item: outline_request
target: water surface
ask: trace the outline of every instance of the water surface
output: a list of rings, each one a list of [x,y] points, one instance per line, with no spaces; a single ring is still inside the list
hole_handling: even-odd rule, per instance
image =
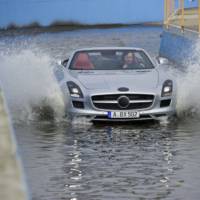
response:
[[[0,42],[0,51],[5,67],[1,72],[4,76],[0,76],[4,86],[14,125],[14,130],[16,134],[27,178],[27,181],[33,200],[104,200],[115,199],[119,200],[142,199],[195,199],[199,199],[200,193],[199,189],[200,181],[200,136],[199,132],[200,128],[199,120],[192,119],[188,117],[169,124],[152,123],[110,124],[96,126],[83,119],[72,123],[62,119],[62,114],[58,113],[54,118],[38,118],[33,111],[35,107],[39,107],[44,114],[48,109],[42,109],[41,102],[46,103],[53,95],[53,103],[49,105],[54,109],[60,107],[61,101],[56,101],[60,96],[57,86],[53,87],[56,83],[50,76],[48,69],[51,69],[50,63],[57,60],[66,58],[72,50],[83,47],[104,46],[132,46],[145,48],[154,58],[158,55],[160,41],[161,27],[132,27],[127,28],[80,30],[56,33],[47,33],[29,36],[1,37]],[[6,82],[6,75],[16,82],[12,85],[10,81]],[[45,95],[47,101],[42,101]]]

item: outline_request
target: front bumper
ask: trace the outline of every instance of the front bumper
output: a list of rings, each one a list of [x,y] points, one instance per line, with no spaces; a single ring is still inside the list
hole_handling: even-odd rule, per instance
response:
[[[163,118],[164,117],[170,117],[176,114],[176,113],[175,109],[171,106],[170,107],[162,108],[156,108],[148,110],[144,110],[138,111],[140,113],[140,117],[135,119],[125,118],[127,119],[112,119],[108,118],[108,111],[99,111],[91,109],[79,109],[71,108],[69,111],[70,115],[74,117],[81,117],[85,116],[85,117],[89,118],[94,121],[131,121],[150,120],[159,120]],[[130,110],[129,110],[127,111],[132,111]],[[135,111],[134,109],[133,111]]]
[[[71,98],[71,101],[67,102],[70,103],[66,106],[66,110],[68,114],[72,117],[82,117],[84,116],[88,118],[93,121],[130,121],[151,120],[160,120],[164,117],[171,117],[175,115],[176,113],[176,96],[174,95],[170,97],[162,97],[159,95],[154,95],[155,97],[152,106],[146,109],[137,110],[103,110],[96,108],[93,104],[91,100],[91,95],[89,95],[84,99],[77,99]],[[111,119],[107,116],[109,111],[135,111],[139,112],[140,116],[139,118],[135,118],[115,119]],[[72,103],[72,101],[78,101],[76,100],[83,102],[84,104],[84,108],[78,109],[80,108],[75,108]],[[161,101],[164,100],[169,100],[170,99],[171,101],[170,105],[165,107],[161,107]]]

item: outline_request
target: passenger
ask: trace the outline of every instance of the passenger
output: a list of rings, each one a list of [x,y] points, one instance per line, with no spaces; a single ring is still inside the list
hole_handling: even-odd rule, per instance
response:
[[[124,69],[133,69],[138,67],[138,64],[135,56],[134,53],[131,52],[127,53],[124,57],[124,63],[122,67]]]
[[[79,53],[75,61],[74,68],[78,70],[89,70],[94,69],[94,66],[90,60],[88,54],[86,53]]]

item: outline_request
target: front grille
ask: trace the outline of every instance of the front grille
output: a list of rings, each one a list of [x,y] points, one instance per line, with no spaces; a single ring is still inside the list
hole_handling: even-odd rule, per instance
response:
[[[92,101],[94,106],[99,109],[104,110],[126,110],[141,109],[145,109],[151,107],[153,103],[154,99],[154,95],[144,94],[109,94],[107,95],[98,95],[92,96]],[[129,101],[129,105],[126,106],[128,107],[122,108],[120,105],[118,101],[121,97],[128,97]]]
[[[154,95],[144,94],[110,94],[106,95],[98,95],[92,96],[92,99],[93,101],[98,100],[116,100],[121,96],[126,96],[131,100],[152,100],[154,99]]]

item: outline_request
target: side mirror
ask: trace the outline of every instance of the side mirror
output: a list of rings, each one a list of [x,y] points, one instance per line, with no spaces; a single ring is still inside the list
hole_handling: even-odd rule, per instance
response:
[[[62,64],[65,68],[67,66],[69,59],[68,57],[67,60],[66,58],[63,62],[62,60]]]
[[[67,59],[63,61],[60,60],[56,63],[59,65],[66,67],[69,60],[70,59]]]
[[[169,64],[169,60],[166,58],[162,57],[158,57],[157,60],[160,65],[168,65]]]

